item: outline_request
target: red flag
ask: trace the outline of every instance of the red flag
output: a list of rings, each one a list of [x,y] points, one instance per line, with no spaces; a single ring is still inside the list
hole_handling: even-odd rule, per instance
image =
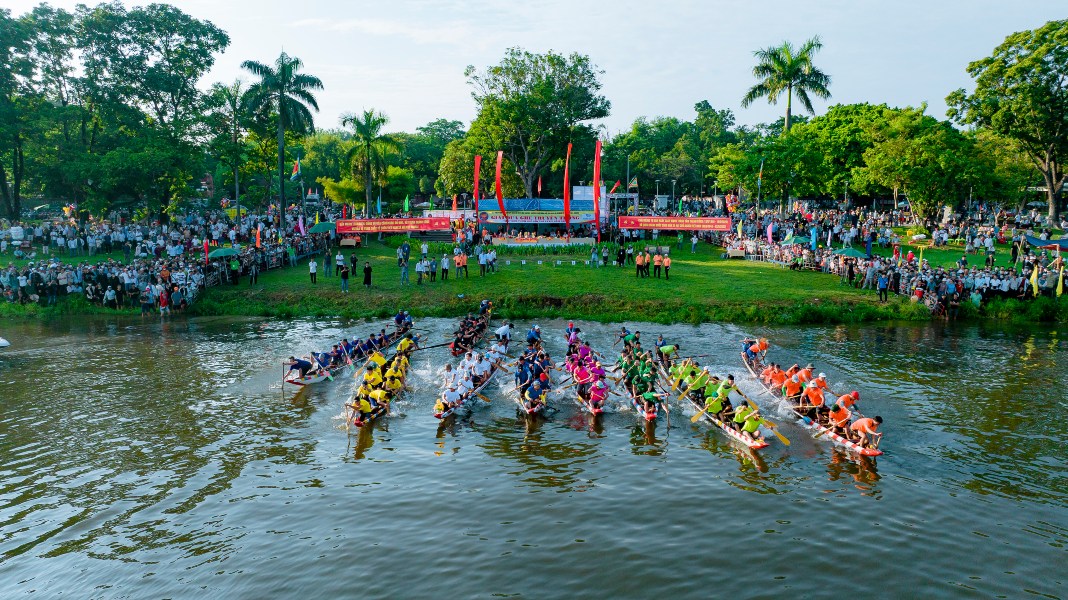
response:
[[[479,207],[478,203],[479,199],[479,178],[482,158],[479,154],[475,156],[474,172],[473,195],[473,206],[475,215],[476,223],[480,220],[479,212]]]
[[[455,193],[452,199],[452,211],[455,212],[458,210],[457,207],[457,196]]]
[[[542,179],[540,175],[539,174],[537,189],[538,194],[539,198],[542,192]]]
[[[563,200],[563,214],[565,223],[565,227],[569,234],[570,230],[570,200],[569,169],[569,165],[572,148],[572,144],[569,142],[565,162]]]
[[[619,188],[621,184],[621,180],[617,180],[613,187],[609,192],[609,194],[612,194]]]
[[[600,199],[601,163],[601,158],[602,142],[598,139],[595,146],[595,152],[593,172],[593,180],[594,188],[593,192],[594,208],[594,214],[597,231],[597,242],[600,243],[600,213],[599,209]]]
[[[208,258],[209,250],[209,243],[207,239],[208,238],[205,238],[204,243],[204,252],[205,264],[209,263],[209,256]]]
[[[504,206],[501,179],[503,155],[503,151],[498,151],[496,166],[495,191],[500,211],[505,221],[506,229],[508,224],[508,217]]]
[[[342,217],[343,219],[347,218],[347,205],[343,205]]]

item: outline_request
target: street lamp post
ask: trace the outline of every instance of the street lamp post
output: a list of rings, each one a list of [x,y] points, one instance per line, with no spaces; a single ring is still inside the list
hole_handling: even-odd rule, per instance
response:
[[[656,190],[654,202],[654,205],[658,204],[659,200],[659,184],[660,180],[656,179],[658,180],[655,180],[656,186]]]
[[[673,179],[672,182],[672,193],[671,197],[672,201],[672,207],[676,207],[675,200],[675,191],[676,181],[678,180]]]
[[[718,196],[718,180],[714,180],[714,192],[713,197],[714,199],[717,194]]]
[[[848,185],[848,180],[845,180],[844,183],[844,198],[845,208],[847,209],[849,208]]]

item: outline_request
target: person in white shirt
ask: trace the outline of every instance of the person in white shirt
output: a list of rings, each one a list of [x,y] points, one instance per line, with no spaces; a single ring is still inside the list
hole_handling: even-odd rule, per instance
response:
[[[461,372],[465,372],[470,370],[471,366],[475,362],[473,356],[471,352],[467,352],[464,357],[459,363],[458,367]]]
[[[317,284],[317,263],[316,258],[312,257],[309,262],[309,268],[310,280],[312,284]]]
[[[495,249],[491,249],[488,255],[488,264],[490,268],[491,272],[496,272],[496,264],[497,254]]]
[[[451,387],[454,388],[458,385],[459,376],[458,372],[452,368],[452,364],[446,364],[443,374],[443,378],[442,387],[446,389]]]
[[[448,279],[449,266],[450,262],[448,256],[443,253],[440,263],[440,267],[441,271],[442,281],[447,281]]]
[[[480,276],[484,276],[486,274],[487,260],[487,254],[483,251],[478,254],[478,260],[480,268]]]
[[[513,325],[510,321],[504,325],[496,330],[495,334],[498,341],[510,341],[511,336],[511,332]]]
[[[439,414],[445,412],[458,406],[461,402],[463,395],[458,389],[457,383],[453,382],[446,390],[442,392],[440,403],[439,410]]]
[[[426,259],[428,256],[428,252],[429,248],[428,244],[424,241],[421,245],[421,254],[423,259]]]
[[[335,276],[339,274],[341,270],[345,263],[344,257],[339,249],[335,257]]]

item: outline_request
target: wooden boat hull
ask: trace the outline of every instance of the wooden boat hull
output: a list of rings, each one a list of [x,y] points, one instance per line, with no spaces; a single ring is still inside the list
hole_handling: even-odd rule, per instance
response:
[[[710,413],[704,411],[705,405],[691,393],[687,398],[697,411],[703,412],[703,420],[707,421],[719,428],[722,432],[733,440],[738,442],[753,450],[763,449],[769,446],[767,440],[755,440],[737,431],[729,425]]]

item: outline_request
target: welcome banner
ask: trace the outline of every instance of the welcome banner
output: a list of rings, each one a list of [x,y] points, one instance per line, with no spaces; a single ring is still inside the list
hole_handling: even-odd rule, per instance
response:
[[[428,218],[391,219],[340,219],[336,221],[336,230],[338,234],[361,233],[401,233],[415,231],[450,230],[450,219],[446,217],[430,217]]]
[[[731,231],[731,219],[727,217],[666,217],[648,216],[644,217],[618,216],[618,225],[619,229],[647,229],[701,231]]]

